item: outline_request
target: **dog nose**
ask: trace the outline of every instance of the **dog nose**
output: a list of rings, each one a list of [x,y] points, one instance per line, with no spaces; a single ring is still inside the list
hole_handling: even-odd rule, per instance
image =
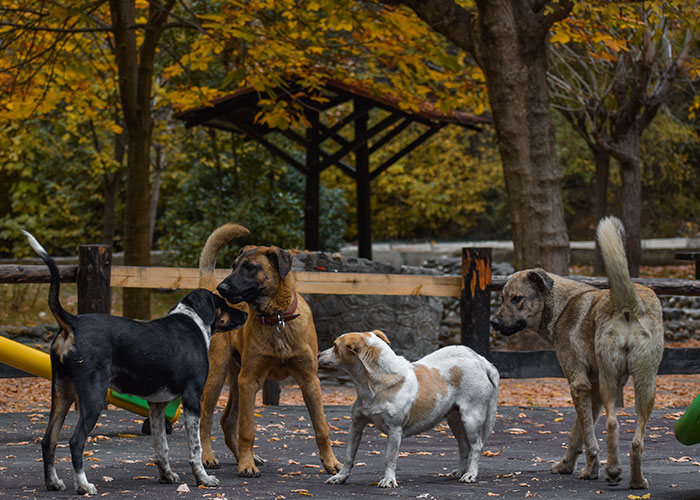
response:
[[[224,293],[228,291],[229,288],[226,282],[221,282],[217,287],[217,291],[223,295]]]
[[[495,317],[490,320],[491,327],[492,326],[495,330],[499,330],[501,325],[500,321]]]

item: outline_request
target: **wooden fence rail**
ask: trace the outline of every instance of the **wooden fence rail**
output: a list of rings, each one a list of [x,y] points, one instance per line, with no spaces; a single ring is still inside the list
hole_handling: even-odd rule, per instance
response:
[[[398,275],[321,272],[295,272],[298,292],[311,294],[408,295],[446,297],[457,297],[461,299],[462,321],[462,342],[489,358],[498,368],[503,378],[563,377],[554,351],[491,351],[489,347],[490,332],[488,322],[490,292],[503,289],[507,276],[491,276],[490,249],[463,249],[462,276]],[[97,257],[80,262],[78,266],[58,266],[63,282],[76,282],[79,275],[87,276],[78,269],[85,268],[92,279],[83,279],[82,283],[90,283],[94,288],[88,295],[78,284],[79,311],[86,297],[95,295],[95,288],[109,291],[109,287],[165,288],[170,289],[190,289],[198,287],[199,269],[187,268],[111,266],[111,273],[99,268],[109,267],[109,261],[96,264]],[[679,374],[700,373],[700,348],[667,348],[658,374]],[[0,283],[47,283],[49,279],[48,269],[42,265],[0,265]],[[659,295],[700,296],[700,281],[690,280],[644,278],[632,280],[651,288]],[[569,277],[601,288],[607,287],[607,279],[591,277]],[[217,279],[222,279],[228,274],[228,270],[216,270]],[[100,305],[87,308],[95,312],[108,312],[99,310]],[[90,245],[97,254],[103,247]],[[86,262],[93,266],[88,269]]]

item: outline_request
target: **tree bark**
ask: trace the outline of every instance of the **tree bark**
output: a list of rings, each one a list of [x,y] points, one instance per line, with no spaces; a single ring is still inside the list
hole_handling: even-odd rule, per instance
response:
[[[472,54],[484,72],[509,197],[515,269],[542,267],[557,274],[568,274],[569,242],[565,224],[560,172],[556,163],[553,122],[549,102],[549,92],[546,78],[549,26],[568,15],[572,5],[569,1],[553,3],[518,0],[477,0],[478,16],[459,6],[452,0],[434,0],[430,1],[404,0],[404,4],[410,7],[426,22],[454,43]],[[549,14],[545,14],[544,4],[553,9]]]
[[[620,152],[617,158],[620,165],[622,188],[621,192],[622,212],[622,221],[625,227],[626,237],[626,247],[629,271],[631,277],[638,277],[641,260],[641,207],[642,193],[641,170],[639,155],[639,144],[641,132],[638,132],[634,126],[628,134],[620,138],[617,148]]]
[[[175,0],[169,0],[164,4],[157,0],[150,0],[148,16],[141,45],[137,47],[135,29],[135,7],[131,0],[110,0],[116,59],[119,72],[119,86],[127,140],[126,191],[126,205],[124,227],[124,264],[135,266],[148,266],[150,262],[150,153],[153,125],[151,104],[155,53],[165,23]],[[150,319],[150,289],[125,288],[123,292],[124,316],[140,319]]]
[[[593,152],[596,171],[595,186],[595,226],[597,227],[598,222],[607,215],[608,209],[607,202],[610,156],[605,152],[593,144],[589,142],[589,146]],[[595,239],[594,274],[601,277],[604,273],[604,265],[597,241]]]

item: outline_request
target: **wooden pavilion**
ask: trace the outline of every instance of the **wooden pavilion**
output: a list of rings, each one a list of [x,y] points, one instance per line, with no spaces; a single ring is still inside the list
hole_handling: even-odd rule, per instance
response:
[[[324,102],[307,97],[295,97],[304,94],[292,83],[274,91],[281,99],[294,99],[303,106],[306,118],[311,125],[301,133],[290,129],[274,129],[256,122],[255,117],[260,112],[259,99],[269,97],[251,88],[241,89],[230,95],[214,101],[213,105],[189,110],[177,114],[176,118],[184,121],[187,127],[202,125],[241,134],[257,141],[270,152],[306,176],[305,201],[305,247],[310,250],[320,250],[319,223],[320,212],[319,199],[321,172],[334,164],[355,180],[357,197],[358,255],[371,260],[370,181],[447,125],[453,124],[479,131],[482,124],[489,123],[488,119],[457,111],[449,113],[438,111],[430,102],[424,102],[418,112],[411,112],[401,109],[396,98],[372,93],[363,88],[351,86],[338,80],[328,79],[320,92]],[[370,157],[414,123],[419,124],[420,133],[401,149],[378,165],[371,165]],[[305,149],[305,162],[300,162],[273,142],[268,136],[271,132],[278,132]],[[348,103],[346,114],[331,126],[324,124],[321,119],[323,113]],[[373,115],[381,117],[370,125],[370,113],[375,110],[384,111]],[[342,133],[345,129],[353,131],[353,138],[347,138]],[[354,165],[345,158],[354,153]]]

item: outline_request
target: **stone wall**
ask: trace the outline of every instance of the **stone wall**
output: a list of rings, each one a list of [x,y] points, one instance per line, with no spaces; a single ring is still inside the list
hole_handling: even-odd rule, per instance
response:
[[[386,333],[397,353],[413,359],[424,356],[438,348],[439,331],[443,314],[443,303],[440,298],[415,296],[359,295],[324,295],[308,294],[304,296],[311,306],[318,335],[320,351],[329,347],[337,336],[347,332],[379,329]],[[338,254],[319,252],[297,254],[294,260],[293,271],[393,274],[439,274],[436,270],[405,266],[397,266],[354,257],[344,258]]]

